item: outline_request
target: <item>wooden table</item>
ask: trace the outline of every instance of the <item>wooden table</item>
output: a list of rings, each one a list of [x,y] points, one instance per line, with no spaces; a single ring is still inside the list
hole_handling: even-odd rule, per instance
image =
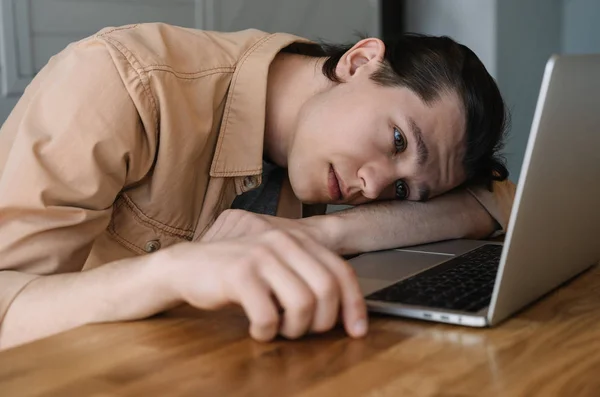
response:
[[[372,316],[369,336],[361,340],[351,340],[339,329],[327,334],[294,341],[279,340],[268,344],[257,343],[247,337],[247,322],[237,309],[206,313],[185,309],[148,320],[123,324],[106,324],[86,326],[0,353],[0,396],[205,396],[455,396],[600,396],[600,269],[596,267],[494,329],[473,329],[380,316]]]

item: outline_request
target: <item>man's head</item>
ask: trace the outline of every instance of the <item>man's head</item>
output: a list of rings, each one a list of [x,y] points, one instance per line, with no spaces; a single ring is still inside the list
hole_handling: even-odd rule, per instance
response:
[[[372,38],[362,40],[352,46],[295,45],[285,50],[323,59],[322,70],[328,83],[302,103],[295,119],[287,151],[287,165],[294,193],[304,202],[334,202],[358,204],[377,199],[392,199],[425,200],[464,184],[484,184],[489,186],[494,179],[506,179],[508,172],[498,156],[506,123],[505,106],[495,82],[472,51],[448,38],[408,34],[398,39],[387,42]]]

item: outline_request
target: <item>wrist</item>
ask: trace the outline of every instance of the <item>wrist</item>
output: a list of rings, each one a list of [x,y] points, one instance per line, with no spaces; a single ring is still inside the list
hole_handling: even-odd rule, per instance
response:
[[[342,226],[342,219],[334,214],[330,214],[328,215],[320,215],[302,219],[303,224],[308,227],[309,234],[317,241],[332,251],[343,255],[344,228]]]
[[[145,257],[147,270],[147,279],[150,286],[152,286],[153,294],[160,296],[163,304],[170,306],[183,302],[182,295],[179,286],[180,284],[178,280],[181,278],[182,269],[176,265],[176,255],[179,247],[174,246],[167,249],[156,252]]]

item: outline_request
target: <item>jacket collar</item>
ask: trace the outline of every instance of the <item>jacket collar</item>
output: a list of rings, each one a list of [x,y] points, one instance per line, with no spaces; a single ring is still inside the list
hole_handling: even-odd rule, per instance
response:
[[[256,183],[261,184],[266,107],[267,82],[269,67],[276,55],[284,48],[294,42],[309,42],[308,40],[291,34],[276,33],[264,37],[253,45],[240,59],[233,74],[225,106],[218,140],[210,171],[211,177],[235,177],[256,175]]]

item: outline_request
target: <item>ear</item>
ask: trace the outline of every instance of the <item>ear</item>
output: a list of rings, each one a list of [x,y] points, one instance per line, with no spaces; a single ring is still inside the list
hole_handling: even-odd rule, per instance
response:
[[[336,67],[336,75],[341,81],[346,82],[356,75],[365,72],[369,75],[378,69],[384,58],[385,52],[385,45],[379,38],[368,38],[362,40],[357,43],[341,57]]]

